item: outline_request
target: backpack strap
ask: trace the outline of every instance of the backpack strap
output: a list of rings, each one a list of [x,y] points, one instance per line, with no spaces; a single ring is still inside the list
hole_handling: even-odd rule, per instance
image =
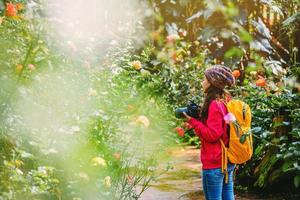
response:
[[[228,171],[227,167],[228,163],[228,151],[222,139],[220,138],[219,140],[221,144],[222,154],[222,172],[225,176],[225,182],[227,185],[228,181]],[[220,105],[218,101],[217,100],[217,104],[223,115],[224,118],[225,114],[225,113],[223,109]],[[222,101],[225,105],[226,105],[226,103]]]
[[[217,104],[223,115],[224,118],[225,114],[225,113],[223,109],[217,101]]]
[[[228,163],[228,152],[226,147],[222,139],[220,139],[221,146],[222,152],[222,173],[225,174],[225,182],[227,185],[228,181],[228,171],[227,167]]]

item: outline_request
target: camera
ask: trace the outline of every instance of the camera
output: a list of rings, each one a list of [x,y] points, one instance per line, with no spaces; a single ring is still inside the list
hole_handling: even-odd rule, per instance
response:
[[[188,107],[184,107],[178,108],[175,110],[175,117],[178,118],[183,118],[185,117],[183,113],[184,112],[188,115],[196,119],[199,119],[200,117],[200,106],[199,106],[195,103],[192,101],[190,101],[187,106]]]

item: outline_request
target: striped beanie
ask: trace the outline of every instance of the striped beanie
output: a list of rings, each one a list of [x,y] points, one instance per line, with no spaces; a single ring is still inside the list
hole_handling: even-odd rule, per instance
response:
[[[226,87],[224,86],[231,86],[235,83],[235,79],[232,73],[231,69],[221,65],[214,65],[206,69],[204,73],[208,81],[213,85],[218,88],[223,89]]]

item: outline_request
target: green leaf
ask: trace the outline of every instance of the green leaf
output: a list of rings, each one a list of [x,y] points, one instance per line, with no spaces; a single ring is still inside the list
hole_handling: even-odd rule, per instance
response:
[[[300,179],[300,175],[298,175],[294,177],[294,185],[297,189],[299,187]]]
[[[273,124],[273,128],[276,128],[282,126],[284,124],[281,122],[276,122]]]
[[[279,159],[283,157],[283,155],[281,154],[276,154],[276,157],[279,158]]]
[[[285,159],[290,157],[294,155],[292,153],[288,153],[284,155],[283,158]]]
[[[252,37],[245,29],[241,27],[239,31],[239,35],[241,40],[245,42],[250,42],[254,39]]]
[[[290,122],[285,121],[283,122],[281,123],[286,126],[290,125]]]
[[[262,129],[262,127],[256,127],[252,128],[253,133],[259,133]]]
[[[288,140],[287,136],[282,136],[278,139],[281,141],[285,141]]]
[[[232,2],[229,1],[227,6],[226,9],[226,13],[231,17],[237,16],[239,13],[239,11]]]
[[[290,16],[282,22],[283,28],[288,28],[290,26],[295,25],[300,18],[300,12],[295,13],[294,15]]]
[[[248,135],[247,134],[243,134],[240,138],[240,143],[242,143],[243,144],[246,140]]]
[[[263,149],[264,147],[265,146],[262,145],[258,146],[255,150],[255,155],[259,155]]]
[[[287,162],[283,164],[282,168],[283,172],[286,172],[290,170],[291,164],[290,162]]]
[[[244,54],[242,50],[236,47],[233,47],[227,51],[224,56],[224,57],[228,59],[229,58],[236,57],[241,58],[243,55]]]

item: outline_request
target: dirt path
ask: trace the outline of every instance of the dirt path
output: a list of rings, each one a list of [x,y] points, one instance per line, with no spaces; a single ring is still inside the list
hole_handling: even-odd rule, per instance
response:
[[[142,195],[140,199],[143,200],[205,200],[202,188],[201,169],[201,165],[199,159],[199,150],[192,146],[185,146],[181,147],[177,147],[169,149],[168,153],[170,156],[169,164],[174,168],[157,179],[157,181],[151,184],[150,188],[145,191]],[[248,200],[252,199],[259,200],[278,200],[283,198],[278,198],[262,199],[253,195],[243,194],[243,198],[241,195],[236,195],[236,200]],[[169,162],[162,162],[160,165],[161,168],[165,168]]]
[[[196,191],[200,191],[197,199],[204,199],[201,186],[202,185],[200,172],[201,166],[199,159],[199,150],[194,147],[188,146],[183,147],[177,147],[169,150],[168,153],[171,158],[169,162],[173,168],[159,178],[158,178],[157,182],[152,183],[150,188],[143,193],[140,200],[172,200],[179,199],[181,200],[186,199],[191,199],[187,197],[187,195]],[[161,167],[164,168],[166,167],[168,163],[161,163]]]

